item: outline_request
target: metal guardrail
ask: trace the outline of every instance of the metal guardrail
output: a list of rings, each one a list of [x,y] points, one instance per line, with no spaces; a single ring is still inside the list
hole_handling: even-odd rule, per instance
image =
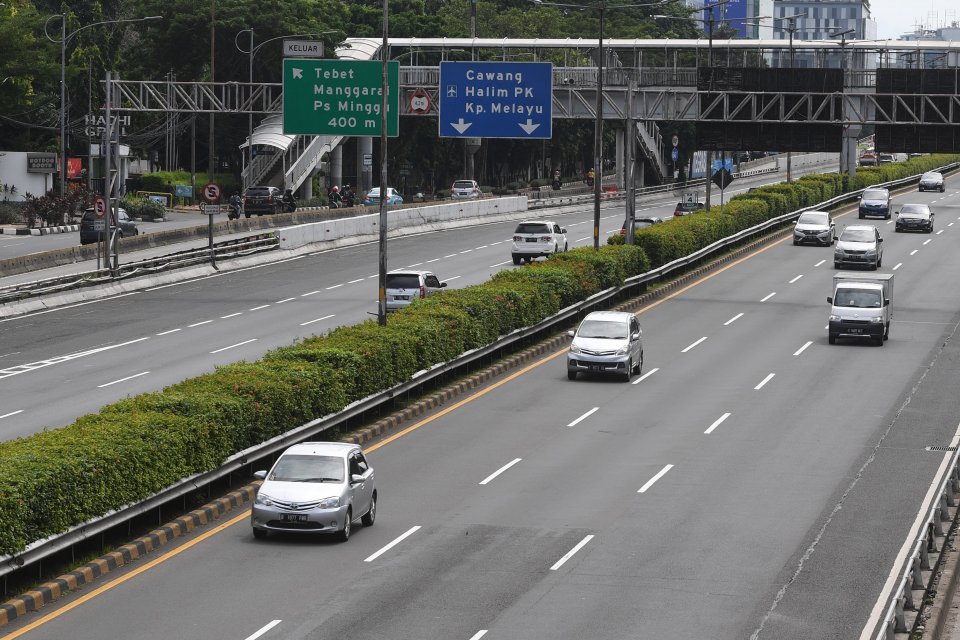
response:
[[[602,291],[532,326],[517,330],[488,345],[413,375],[411,380],[350,404],[341,412],[309,422],[279,436],[230,456],[219,469],[189,477],[139,503],[129,505],[74,527],[63,533],[31,543],[22,553],[0,557],[0,577],[92,537],[242,469],[248,462],[277,453],[293,443],[299,442],[338,425],[454,370],[474,363],[496,351],[543,332],[552,330],[592,308],[646,283],[654,282],[673,272],[686,267],[755,235],[791,221],[807,210],[830,207],[858,198],[862,189],[777,217],[718,241],[692,254],[626,280],[624,285]],[[921,545],[919,540],[902,573],[901,589],[906,586],[915,562],[920,563]],[[893,188],[919,180],[919,175],[884,184]],[[890,609],[907,597],[900,590]],[[956,477],[957,459],[955,455],[950,477]],[[942,493],[930,510],[931,518],[941,499]],[[958,163],[942,169],[946,170],[960,167]]]
[[[116,270],[104,269],[83,272],[4,287],[0,287],[0,304],[81,287],[103,284],[133,277],[212,261],[210,247],[181,251],[150,259],[122,264]],[[214,243],[213,253],[217,259],[227,259],[277,249],[280,242],[274,233],[267,233]]]

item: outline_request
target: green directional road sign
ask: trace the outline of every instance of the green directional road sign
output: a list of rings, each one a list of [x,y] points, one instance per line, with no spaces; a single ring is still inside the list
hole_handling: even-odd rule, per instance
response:
[[[364,61],[317,59],[285,59],[283,65],[283,130],[285,134],[364,136],[377,136],[381,135],[382,81],[382,63],[378,61]],[[387,132],[390,137],[398,137],[399,121],[399,61],[388,61],[388,85]]]

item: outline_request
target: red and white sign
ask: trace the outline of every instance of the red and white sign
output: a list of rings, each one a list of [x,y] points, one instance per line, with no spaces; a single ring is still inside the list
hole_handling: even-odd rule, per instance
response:
[[[204,201],[212,204],[218,202],[221,197],[222,193],[220,185],[216,183],[209,183],[204,186],[202,190],[202,197]]]
[[[409,100],[409,106],[411,111],[415,114],[424,114],[429,113],[432,107],[432,103],[428,93],[422,89],[417,89],[411,96]]]
[[[678,147],[679,139],[677,135],[673,135],[671,141],[674,148]]]
[[[94,204],[94,210],[96,218],[100,219],[104,218],[106,211],[106,200],[102,197],[96,197]]]

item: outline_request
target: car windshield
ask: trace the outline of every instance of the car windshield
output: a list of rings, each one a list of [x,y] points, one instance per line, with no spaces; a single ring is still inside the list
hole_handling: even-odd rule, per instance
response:
[[[628,336],[627,326],[623,321],[594,320],[586,319],[582,323],[577,332],[577,337],[586,338],[624,339]]]
[[[926,173],[922,175],[921,179],[926,180],[939,180],[942,176],[938,173],[929,172],[931,173]]]
[[[802,214],[798,220],[798,224],[825,225],[827,224],[827,214],[819,212],[807,212]]]
[[[415,289],[419,287],[419,276],[415,274],[387,274],[385,287],[388,289]]]
[[[551,233],[551,229],[550,225],[543,223],[520,223],[516,228],[515,233],[520,234],[547,234]]]
[[[862,200],[886,200],[888,196],[888,192],[880,190],[868,190],[863,193]]]
[[[289,454],[281,457],[268,479],[273,481],[296,482],[343,482],[345,470],[343,459],[339,457],[295,454]]]
[[[473,181],[459,180],[454,183],[453,187],[459,189],[473,189]]]
[[[634,223],[635,229],[639,229],[646,228],[652,226],[660,221],[653,218],[640,218],[636,219]]]
[[[875,233],[869,229],[846,229],[842,234],[840,240],[847,242],[867,242],[871,243],[875,241]]]
[[[901,209],[899,213],[902,216],[924,218],[928,217],[930,213],[929,208],[925,205],[904,205]]]
[[[838,290],[835,302],[836,306],[860,308],[879,308],[881,305],[881,296],[879,291],[875,290],[845,289]]]

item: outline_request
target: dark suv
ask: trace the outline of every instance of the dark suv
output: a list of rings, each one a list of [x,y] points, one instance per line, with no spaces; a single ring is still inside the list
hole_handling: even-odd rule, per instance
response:
[[[259,215],[280,213],[282,210],[282,193],[279,188],[270,186],[253,186],[246,189],[243,196],[243,212],[246,218],[250,218],[252,214]]]
[[[83,245],[97,242],[104,239],[105,231],[95,231],[95,224],[96,216],[93,208],[88,208],[84,212],[81,218],[80,227],[80,243]],[[129,217],[124,209],[114,209],[117,212],[115,222],[113,226],[117,227],[117,233],[118,237],[124,237],[135,236],[139,234],[136,223]]]

